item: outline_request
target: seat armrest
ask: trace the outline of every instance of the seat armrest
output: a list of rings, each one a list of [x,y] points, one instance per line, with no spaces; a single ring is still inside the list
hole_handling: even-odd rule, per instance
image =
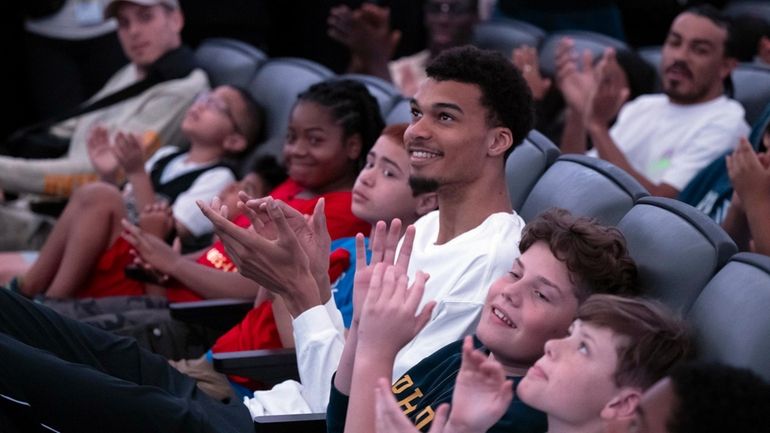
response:
[[[261,350],[214,353],[213,358],[214,368],[221,373],[235,375],[249,378],[273,385],[290,379],[299,381],[299,376],[297,366],[296,354],[294,349],[274,349],[272,350]]]
[[[171,303],[169,306],[171,317],[176,320],[192,324],[204,325],[211,328],[223,330],[228,330],[240,322],[243,318],[253,307],[254,301],[246,299],[213,299],[200,301]]]
[[[312,413],[309,414],[275,415],[254,417],[255,432],[278,433],[293,433],[297,432],[310,433],[326,433],[326,413]]]

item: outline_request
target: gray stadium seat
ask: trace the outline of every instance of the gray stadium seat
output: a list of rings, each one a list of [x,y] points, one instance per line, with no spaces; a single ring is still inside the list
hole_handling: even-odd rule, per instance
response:
[[[548,35],[543,41],[539,51],[540,68],[543,74],[547,76],[554,76],[556,68],[555,63],[555,58],[556,48],[560,40],[565,37],[573,38],[575,50],[581,54],[585,49],[589,49],[593,53],[593,57],[596,58],[602,54],[607,47],[612,47],[618,50],[631,50],[629,46],[624,42],[605,35],[588,31],[576,31],[568,31],[556,32]]]
[[[224,84],[231,84],[243,87],[247,86],[260,66],[267,61],[267,55],[260,50],[242,41],[226,38],[211,38],[203,41],[195,51],[195,57],[201,66],[208,74],[212,87]]]
[[[393,106],[388,113],[383,113],[383,116],[387,125],[399,123],[410,123],[412,119],[410,103],[409,99],[405,98],[400,98]]]
[[[530,221],[540,213],[552,207],[564,208],[575,214],[597,218],[600,223],[608,225],[616,225],[638,199],[649,194],[644,187],[623,170],[606,161],[582,155],[563,155],[557,159],[539,179],[520,208],[519,213],[525,221]]]
[[[764,19],[765,21],[770,22],[770,2],[763,0],[760,1],[756,0],[733,0],[724,7],[724,13],[729,16],[736,17],[743,15],[749,15]]]
[[[677,312],[686,313],[698,295],[712,277],[738,249],[728,234],[716,223],[707,216],[690,205],[676,200],[659,197],[645,197],[638,200],[617,226],[624,234],[631,255],[636,262],[639,272],[639,281],[648,296],[658,299]]]
[[[728,263],[716,274],[699,295],[686,318],[694,327],[697,352],[697,357],[705,361],[719,362],[738,367],[748,368],[763,376],[765,380],[770,380],[770,257],[751,253],[739,253],[732,257]]]
[[[662,57],[662,46],[648,46],[646,47],[642,47],[636,50],[637,54],[648,64],[654,68],[657,77],[656,82],[656,86],[655,91],[661,91],[660,74],[660,65]]]
[[[360,74],[345,74],[338,77],[342,79],[350,79],[358,81],[364,84],[377,101],[383,118],[389,113],[392,108],[403,98],[398,89],[391,83],[375,76]]]
[[[333,72],[324,66],[308,60],[295,58],[276,58],[269,60],[258,69],[253,79],[248,85],[248,89],[257,101],[265,110],[265,133],[263,142],[249,158],[246,164],[247,168],[257,155],[266,154],[271,154],[280,158],[291,109],[295,103],[297,95],[312,85],[334,76]]]
[[[758,120],[759,116],[770,101],[770,68],[757,65],[744,63],[739,65],[732,73],[732,79],[734,87],[734,99],[741,103],[746,111],[745,117],[748,123],[753,125]]]
[[[546,33],[545,31],[531,24],[517,20],[500,18],[480,23],[475,27],[473,38],[471,43],[476,47],[498,51],[507,58],[510,58],[513,49],[523,45],[528,45],[536,48],[545,37]]]
[[[536,130],[532,130],[521,144],[516,147],[506,160],[505,170],[507,186],[513,209],[518,210],[537,181],[546,170],[560,155],[559,148],[547,138]]]

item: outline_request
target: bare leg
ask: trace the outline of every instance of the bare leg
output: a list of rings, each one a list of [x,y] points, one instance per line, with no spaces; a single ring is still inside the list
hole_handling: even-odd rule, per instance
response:
[[[26,274],[23,281],[23,292],[28,296],[44,292],[47,296],[57,298],[70,297],[87,279],[94,265],[100,256],[117,238],[121,231],[120,220],[126,214],[121,194],[114,186],[103,183],[94,183],[83,186],[76,191],[66,209],[43,248],[39,259]]]
[[[0,254],[0,284],[7,284],[14,276],[23,275],[31,267],[32,262],[27,260],[22,252],[4,252]]]

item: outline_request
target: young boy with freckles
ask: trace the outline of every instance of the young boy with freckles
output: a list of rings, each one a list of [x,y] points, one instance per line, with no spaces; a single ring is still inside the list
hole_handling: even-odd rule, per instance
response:
[[[592,295],[579,309],[566,337],[547,341],[545,345],[545,354],[532,366],[516,388],[516,397],[531,407],[547,413],[549,433],[599,433],[618,423],[626,425],[637,417],[643,392],[666,375],[669,370],[687,357],[691,348],[685,325],[655,302],[612,295]],[[498,428],[508,415],[514,392],[504,366],[492,356],[473,349],[472,341],[468,337],[463,345],[462,365],[454,389],[451,411],[446,403],[440,407],[430,433],[482,433],[488,431],[505,431]],[[391,393],[387,381],[380,380],[376,390],[377,404],[377,433],[412,432],[418,431],[403,414]]]
[[[636,294],[636,267],[628,255],[622,235],[615,229],[600,226],[590,219],[576,217],[563,210],[553,209],[541,215],[525,227],[520,245],[521,255],[511,263],[510,271],[491,284],[473,340],[473,346],[490,352],[516,384],[542,354],[545,341],[564,336],[575,317],[579,305],[593,293]],[[403,268],[377,265],[369,286],[360,283],[355,289],[360,299],[367,290],[366,300],[361,308],[354,307],[354,318],[334,381],[327,416],[327,425],[330,432],[374,431],[375,412],[373,388],[378,378],[391,377],[396,353],[419,332],[430,316],[434,303],[430,301],[415,318],[427,275],[418,272],[413,286],[408,290]],[[451,400],[454,380],[460,367],[462,340],[458,340],[436,351],[407,371],[392,383],[394,394],[404,412],[419,429],[427,430],[440,404]],[[507,409],[506,415],[497,427],[506,432],[544,432],[545,416],[517,399]]]

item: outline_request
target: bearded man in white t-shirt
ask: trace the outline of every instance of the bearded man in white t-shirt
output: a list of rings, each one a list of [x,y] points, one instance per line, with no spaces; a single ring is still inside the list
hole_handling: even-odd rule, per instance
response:
[[[557,82],[568,106],[561,150],[566,153],[585,153],[589,136],[594,148],[587,153],[615,164],[636,178],[652,195],[675,197],[699,171],[712,161],[737,145],[740,137],[748,134],[749,130],[741,104],[725,96],[725,82],[738,62],[732,55],[729,21],[711,6],[698,6],[681,13],[673,22],[662,50],[661,71],[663,94],[645,95],[625,104],[629,92],[612,50],[607,50],[594,68],[579,69],[569,40],[562,41],[557,52]]]

